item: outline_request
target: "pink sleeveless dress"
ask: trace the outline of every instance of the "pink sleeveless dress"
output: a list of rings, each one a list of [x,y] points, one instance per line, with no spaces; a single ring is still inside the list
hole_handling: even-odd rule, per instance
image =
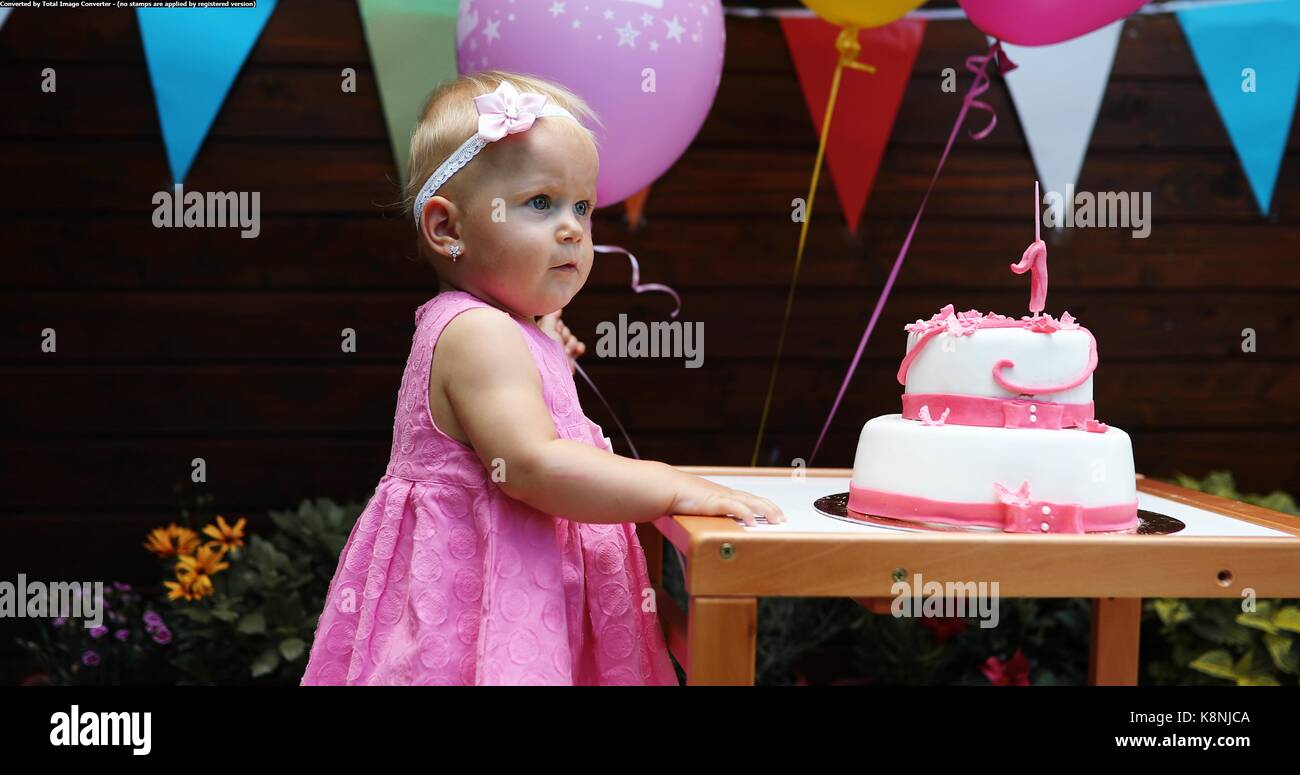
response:
[[[633,523],[588,524],[546,514],[506,495],[470,448],[445,434],[433,424],[427,397],[432,352],[442,329],[461,311],[490,305],[465,291],[440,293],[415,311],[416,329],[399,393],[389,465],[345,544],[320,617],[302,684],[548,685],[678,684],[657,619],[644,555]],[[540,372],[543,394],[559,437],[610,450],[601,428],[582,414],[564,346],[525,320],[513,317]]]

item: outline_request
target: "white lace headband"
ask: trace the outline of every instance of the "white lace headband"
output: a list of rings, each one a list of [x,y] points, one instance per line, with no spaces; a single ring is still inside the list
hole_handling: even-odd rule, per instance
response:
[[[495,91],[473,98],[479,115],[477,132],[469,138],[438,167],[422,186],[415,200],[413,212],[417,229],[426,203],[453,174],[462,168],[490,142],[496,142],[507,135],[527,131],[538,117],[561,116],[578,121],[569,111],[555,104],[548,104],[548,96],[536,93],[520,92],[508,81],[502,80]]]

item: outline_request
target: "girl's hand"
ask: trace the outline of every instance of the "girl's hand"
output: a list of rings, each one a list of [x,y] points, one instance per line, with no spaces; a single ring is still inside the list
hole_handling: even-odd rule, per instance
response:
[[[544,316],[539,319],[538,326],[547,335],[563,344],[567,355],[574,361],[585,352],[585,344],[574,336],[560,318],[562,310]],[[570,365],[572,371],[575,364],[571,361]]]
[[[777,505],[768,499],[743,491],[729,488],[699,477],[688,476],[678,490],[668,513],[672,515],[687,515],[718,516],[733,515],[741,518],[746,525],[756,525],[755,515],[763,515],[771,525],[786,522],[783,512]]]

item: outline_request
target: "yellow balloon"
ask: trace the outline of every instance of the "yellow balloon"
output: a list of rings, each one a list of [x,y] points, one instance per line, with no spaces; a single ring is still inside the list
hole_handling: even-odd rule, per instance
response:
[[[924,3],[926,0],[801,0],[805,5],[820,17],[836,25],[863,28],[879,27],[893,22]]]

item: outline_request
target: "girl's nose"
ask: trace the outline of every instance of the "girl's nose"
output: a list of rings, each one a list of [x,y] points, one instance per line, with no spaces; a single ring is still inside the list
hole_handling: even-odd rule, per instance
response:
[[[584,233],[583,227],[576,217],[569,215],[559,227],[558,234],[560,241],[565,242],[577,242],[582,240]]]

